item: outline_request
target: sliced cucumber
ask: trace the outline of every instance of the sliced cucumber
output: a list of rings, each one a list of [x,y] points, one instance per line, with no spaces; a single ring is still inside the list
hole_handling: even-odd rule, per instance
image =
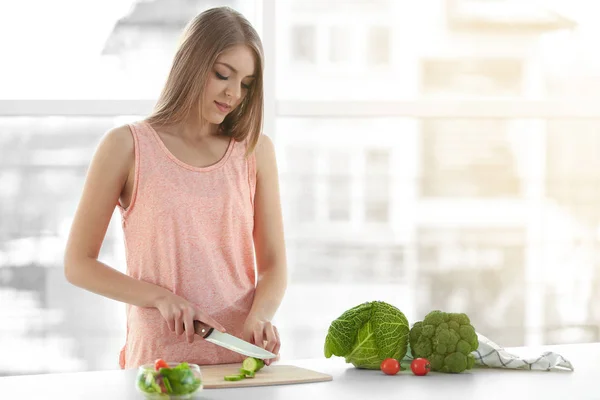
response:
[[[240,370],[240,374],[230,375],[225,376],[224,379],[227,381],[238,381],[247,378],[254,378],[257,372],[265,365],[263,360],[257,358],[249,357],[244,359],[242,363],[242,367]]]
[[[228,375],[224,377],[224,380],[227,381],[239,381],[245,378],[245,376],[240,374],[235,374],[237,375]]]
[[[254,378],[255,376],[255,372],[253,371],[247,370],[243,368],[241,369],[240,370],[241,374],[245,376],[245,378]]]
[[[242,364],[242,368],[248,371],[255,372],[257,372],[265,366],[264,361],[261,359],[256,358],[252,357],[247,357],[249,358],[244,359]]]

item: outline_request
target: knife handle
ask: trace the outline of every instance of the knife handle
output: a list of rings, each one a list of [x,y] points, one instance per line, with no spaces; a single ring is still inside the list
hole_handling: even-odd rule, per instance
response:
[[[207,337],[213,332],[214,328],[198,320],[193,321],[194,325],[194,329],[195,333],[205,338]]]

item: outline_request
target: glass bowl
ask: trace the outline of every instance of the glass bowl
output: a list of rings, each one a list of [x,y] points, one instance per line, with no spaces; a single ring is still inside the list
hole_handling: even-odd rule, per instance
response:
[[[203,389],[201,369],[197,364],[167,362],[168,368],[162,368],[158,371],[156,371],[153,364],[146,364],[139,367],[135,383],[137,390],[141,393],[148,399],[173,400],[181,400],[193,398],[194,394]]]

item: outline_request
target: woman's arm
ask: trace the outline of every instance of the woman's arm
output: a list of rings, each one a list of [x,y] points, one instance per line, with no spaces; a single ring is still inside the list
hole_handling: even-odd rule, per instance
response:
[[[73,221],[65,252],[65,276],[70,283],[109,298],[142,307],[153,307],[159,297],[167,295],[166,290],[157,286],[134,279],[102,263],[97,260],[108,226],[116,205],[128,179],[129,172],[134,162],[134,142],[128,127],[124,126],[109,131],[99,145],[90,165],[84,186],[82,196]]]
[[[277,330],[270,323],[282,301],[287,285],[287,266],[278,177],[278,171],[273,143],[268,136],[262,135],[256,149],[257,178],[255,196],[254,237],[258,276],[258,280],[254,300],[246,326],[245,335],[254,342],[261,345],[266,341],[266,349],[276,354],[279,349],[279,340]]]
[[[222,326],[203,313],[190,303],[162,287],[130,277],[99,261],[98,256],[111,218],[134,164],[134,143],[129,127],[124,126],[109,131],[100,144],[91,162],[84,186],[83,193],[74,218],[66,248],[64,262],[64,269],[67,280],[74,285],[103,296],[140,307],[155,307],[160,311],[172,331],[181,334],[185,328],[189,341],[193,341],[194,330],[193,319],[198,319],[222,331]]]

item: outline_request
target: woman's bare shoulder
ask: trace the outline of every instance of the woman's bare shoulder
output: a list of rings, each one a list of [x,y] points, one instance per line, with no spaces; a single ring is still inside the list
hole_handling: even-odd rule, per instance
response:
[[[122,125],[108,130],[103,136],[97,148],[93,158],[91,167],[95,167],[106,174],[116,174],[122,177],[126,177],[134,162],[134,140],[129,125]]]
[[[133,150],[134,142],[130,126],[126,124],[119,126],[115,127],[107,131],[104,136],[103,140],[107,145],[112,146],[130,149]]]

